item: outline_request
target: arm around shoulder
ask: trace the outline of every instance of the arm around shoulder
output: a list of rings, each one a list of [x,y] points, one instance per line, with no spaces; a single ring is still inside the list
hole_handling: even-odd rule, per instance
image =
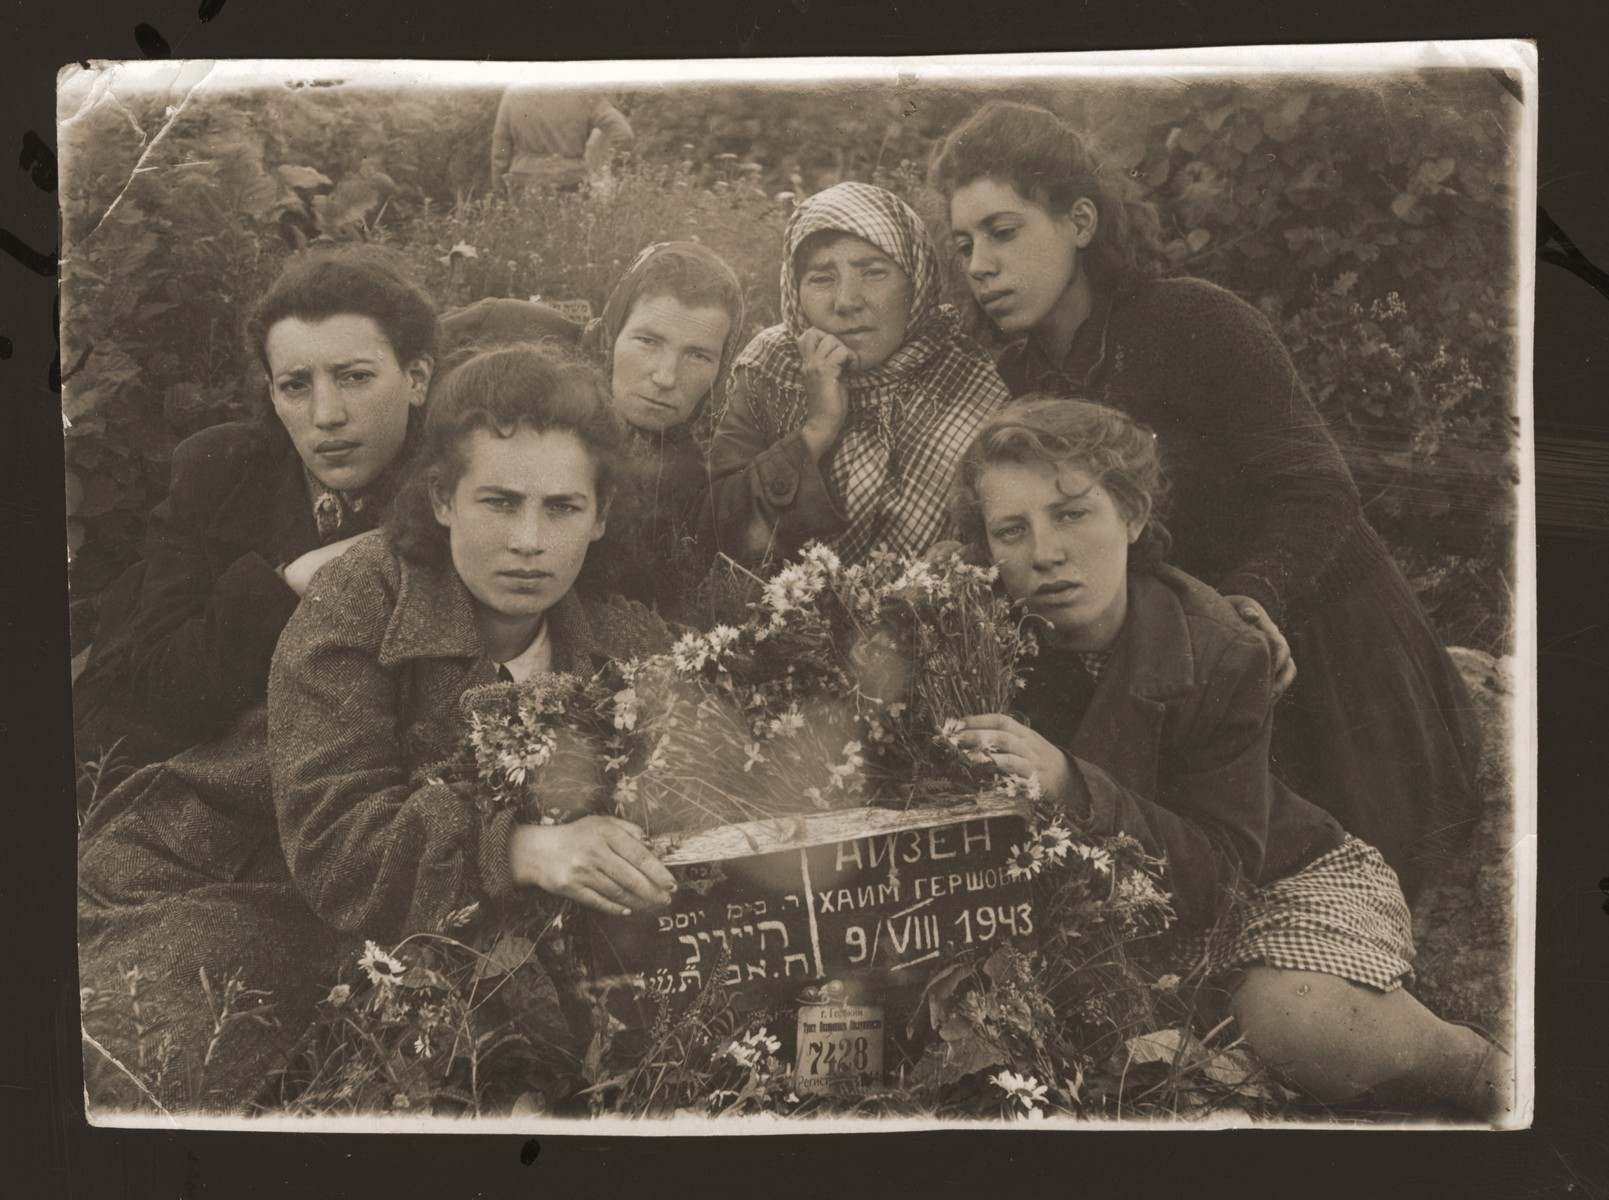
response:
[[[727,406],[717,426],[709,455],[711,484],[709,526],[713,528],[717,549],[740,562],[754,563],[772,551],[788,555],[812,539],[827,539],[840,533],[847,523],[828,493],[823,475],[800,430],[789,431],[773,443],[761,429],[750,402],[746,369],[735,367],[727,393]]]

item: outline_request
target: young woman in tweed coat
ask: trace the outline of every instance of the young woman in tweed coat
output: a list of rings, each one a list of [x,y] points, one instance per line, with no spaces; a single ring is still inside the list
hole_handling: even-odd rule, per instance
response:
[[[1013,776],[1034,778],[1075,827],[1098,836],[1129,834],[1166,861],[1166,880],[1180,924],[1170,946],[1182,975],[1196,970],[1228,992],[1228,1006],[1253,1050],[1288,1079],[1326,1103],[1346,1102],[1374,1088],[1413,1089],[1482,1116],[1498,1117],[1510,1100],[1512,1061],[1473,1030],[1439,1020],[1403,988],[1413,954],[1410,916],[1395,875],[1375,849],[1343,831],[1333,817],[1293,793],[1269,772],[1271,656],[1264,640],[1218,592],[1160,561],[1169,541],[1154,519],[1164,486],[1153,435],[1116,410],[1085,402],[1031,396],[1007,406],[985,426],[959,466],[956,520],[974,554],[998,567],[1006,592],[1021,602],[1042,636],[1017,713],[968,717],[961,744]]]
[[[845,182],[805,199],[791,216],[785,233],[781,285],[783,322],[757,334],[736,360],[710,452],[714,536],[719,550],[744,563],[794,553],[810,539],[828,542],[847,560],[859,560],[880,545],[902,553],[920,553],[949,533],[947,500],[956,461],[977,428],[1008,395],[985,352],[961,333],[955,309],[941,303],[938,259],[930,236],[917,214],[893,193],[865,183]]]
[[[80,854],[80,963],[86,995],[86,1072],[91,1105],[237,1110],[251,1102],[307,1025],[338,963],[365,940],[392,941],[475,901],[511,900],[545,891],[614,913],[663,902],[673,882],[628,823],[593,815],[559,827],[520,824],[511,813],[483,816],[465,786],[434,782],[431,767],[454,754],[465,731],[458,698],[472,686],[554,670],[591,673],[607,655],[648,654],[668,647],[669,630],[638,604],[584,601],[570,590],[588,550],[605,525],[622,434],[592,370],[527,346],[478,354],[437,386],[423,435],[422,460],[387,532],[363,539],[314,577],[274,656],[267,707],[247,716],[232,736],[139,772],[107,799],[84,830]],[[120,1067],[147,1052],[125,1006],[109,1002],[140,970],[144,1011],[164,1014],[174,1067],[153,1093]],[[236,1020],[216,1045],[203,971],[215,993],[229,978],[268,993],[264,1020]]]

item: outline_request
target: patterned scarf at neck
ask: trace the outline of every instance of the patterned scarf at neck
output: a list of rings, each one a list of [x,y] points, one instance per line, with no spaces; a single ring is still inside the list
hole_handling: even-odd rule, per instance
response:
[[[743,372],[754,417],[773,443],[802,426],[809,411],[797,339],[808,327],[800,301],[794,258],[806,237],[824,230],[848,233],[878,247],[904,270],[912,285],[911,314],[905,341],[885,362],[868,372],[845,375],[849,411],[839,436],[821,467],[829,491],[846,518],[848,528],[833,541],[836,550],[851,561],[859,561],[881,544],[902,553],[922,553],[950,532],[948,502],[956,464],[980,427],[1009,394],[987,355],[961,333],[955,309],[941,304],[936,251],[921,219],[903,201],[883,189],[860,183],[843,183],[807,199],[794,213],[785,235],[781,278],[783,323],[761,332],[738,356],[733,373]]]
[[[342,527],[351,523],[356,516],[368,507],[369,495],[344,492],[329,487],[304,465],[304,472],[317,526],[320,545],[328,545],[342,536]]]
[[[1098,681],[1112,654],[1110,649],[1100,651],[1080,651],[1076,652],[1085,670],[1094,680]]]

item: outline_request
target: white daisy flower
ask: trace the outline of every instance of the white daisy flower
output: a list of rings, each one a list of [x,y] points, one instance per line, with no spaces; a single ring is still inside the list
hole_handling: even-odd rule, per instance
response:
[[[615,728],[627,732],[634,730],[639,716],[639,702],[635,687],[629,687],[614,694],[612,700],[614,713],[613,722]]]
[[[1020,1075],[1014,1072],[1003,1070],[990,1078],[992,1082],[1006,1093],[1007,1097],[1021,1106],[1023,1116],[1034,1119],[1028,1115],[1036,1113],[1042,1118],[1043,1114],[1038,1107],[1045,1102],[1047,1088],[1031,1075]]]
[[[1053,821],[1037,834],[1037,843],[1047,860],[1052,863],[1060,863],[1065,859],[1072,845],[1070,832],[1058,821]]]
[[[801,555],[803,561],[816,567],[830,575],[838,573],[842,568],[841,560],[831,548],[822,543],[814,542],[805,548]]]
[[[804,730],[807,722],[795,703],[790,705],[788,709],[770,722],[769,729],[774,736],[792,736]]]
[[[1012,846],[1007,866],[1007,877],[1012,881],[1033,878],[1039,874],[1044,864],[1043,853],[1034,841],[1025,844]]]
[[[365,948],[358,961],[359,967],[364,970],[374,984],[387,987],[393,985],[407,969],[406,965],[396,958],[380,949],[373,940],[365,942]]]
[[[676,670],[685,676],[700,671],[709,659],[709,648],[704,639],[698,633],[688,632],[672,647],[672,655]]]
[[[1071,851],[1090,864],[1095,870],[1110,874],[1113,864],[1110,854],[1104,849],[1084,843],[1073,843],[1070,847]]]

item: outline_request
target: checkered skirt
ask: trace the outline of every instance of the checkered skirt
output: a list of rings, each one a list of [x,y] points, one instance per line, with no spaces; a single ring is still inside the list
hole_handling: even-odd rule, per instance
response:
[[[1384,991],[1396,990],[1412,975],[1413,947],[1410,915],[1396,875],[1376,849],[1349,834],[1341,845],[1297,872],[1240,897],[1213,929],[1181,935],[1174,950],[1182,963],[1203,967],[1207,979],[1236,967],[1261,964],[1279,968],[1327,973]]]

